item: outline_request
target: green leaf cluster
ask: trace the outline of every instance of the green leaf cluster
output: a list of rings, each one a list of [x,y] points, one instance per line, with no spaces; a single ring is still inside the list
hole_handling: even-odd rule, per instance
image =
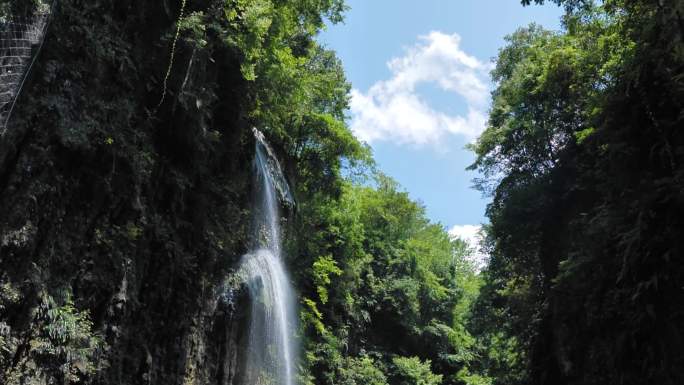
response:
[[[363,364],[367,373],[380,373],[393,384],[425,375],[427,383],[461,384],[456,373],[475,359],[475,341],[467,330],[466,323],[480,284],[475,270],[467,258],[469,251],[462,241],[452,239],[441,225],[431,223],[426,217],[424,207],[410,199],[393,180],[381,174],[371,174],[372,182],[358,185],[350,180],[343,181],[341,194],[338,199],[312,200],[301,201],[294,226],[297,238],[290,246],[290,254],[298,256],[293,267],[305,297],[302,308],[302,330],[306,343],[305,374],[316,383],[351,383],[349,367]]]
[[[681,24],[682,2],[614,1],[596,3],[587,1],[556,1],[567,7],[563,32],[550,32],[533,25],[513,33],[500,53],[493,74],[496,84],[488,127],[473,148],[478,158],[472,167],[484,175],[477,185],[493,197],[487,211],[490,221],[486,244],[492,260],[484,275],[485,282],[469,323],[482,349],[482,359],[472,372],[493,377],[493,384],[676,384],[684,378],[681,309],[682,292],[678,284],[684,276],[682,265],[670,257],[682,253],[682,242],[681,202],[684,139],[681,129],[684,29]]]

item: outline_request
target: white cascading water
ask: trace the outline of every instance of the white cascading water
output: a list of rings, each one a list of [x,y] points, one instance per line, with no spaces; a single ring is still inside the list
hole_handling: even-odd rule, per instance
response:
[[[241,264],[241,273],[248,289],[251,302],[245,369],[243,385],[294,385],[294,346],[295,304],[287,273],[282,262],[279,214],[280,200],[291,203],[291,195],[276,158],[261,133],[255,129],[254,134],[256,139],[255,174],[256,200],[253,235],[253,251],[243,257]]]

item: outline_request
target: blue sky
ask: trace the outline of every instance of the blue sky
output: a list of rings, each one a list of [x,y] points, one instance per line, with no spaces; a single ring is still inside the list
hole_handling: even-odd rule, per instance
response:
[[[397,180],[413,199],[421,201],[425,206],[429,217],[464,238],[471,238],[486,219],[484,215],[488,199],[471,188],[474,173],[464,170],[475,158],[464,146],[475,138],[484,127],[489,101],[491,60],[504,44],[504,36],[531,22],[556,30],[560,28],[561,9],[554,5],[522,7],[519,0],[348,0],[349,9],[344,24],[329,26],[318,39],[329,48],[334,49],[343,62],[347,76],[353,87],[349,123],[356,135],[370,144],[380,170]]]

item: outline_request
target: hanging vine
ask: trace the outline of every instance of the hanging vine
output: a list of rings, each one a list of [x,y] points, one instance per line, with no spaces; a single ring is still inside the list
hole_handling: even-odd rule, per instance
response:
[[[181,7],[179,15],[177,22],[177,26],[176,31],[172,45],[169,64],[163,82],[163,86],[162,95],[157,107],[158,108],[163,104],[167,91],[168,80],[169,80],[173,66],[176,47],[180,34],[181,26],[181,22],[184,16],[187,0],[182,0]]]

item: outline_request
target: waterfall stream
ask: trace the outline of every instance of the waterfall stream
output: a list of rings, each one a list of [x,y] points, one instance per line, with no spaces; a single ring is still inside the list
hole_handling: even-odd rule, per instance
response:
[[[279,209],[281,201],[287,204],[292,204],[292,197],[276,157],[261,133],[255,129],[256,153],[254,161],[256,198],[255,213],[253,220],[253,240],[252,251],[244,256],[241,263],[241,273],[248,290],[250,301],[249,327],[244,378],[242,383],[246,385],[272,384],[277,385],[294,385],[294,344],[293,339],[296,308],[288,276],[282,260]]]

